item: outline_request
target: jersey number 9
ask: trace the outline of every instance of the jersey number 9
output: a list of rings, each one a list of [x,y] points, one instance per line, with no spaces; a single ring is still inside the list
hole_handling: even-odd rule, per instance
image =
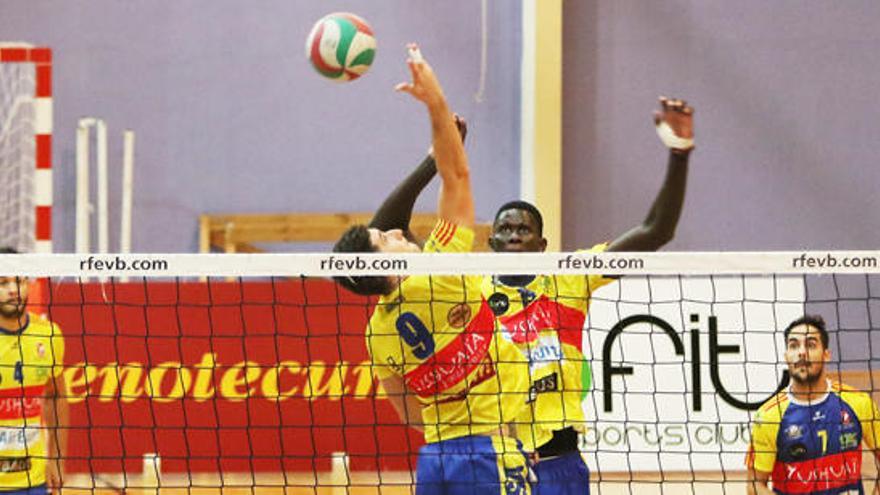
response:
[[[399,334],[405,343],[412,348],[413,355],[419,359],[426,359],[434,353],[435,345],[432,335],[424,324],[415,314],[407,312],[400,315],[396,322],[396,328]]]

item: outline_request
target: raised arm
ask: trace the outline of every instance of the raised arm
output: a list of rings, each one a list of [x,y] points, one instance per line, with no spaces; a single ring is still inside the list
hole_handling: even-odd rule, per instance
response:
[[[654,117],[661,139],[670,150],[665,179],[645,220],[616,239],[609,246],[608,251],[655,251],[673,239],[682,209],[686,187],[689,155],[693,148],[693,109],[683,100],[668,99],[660,97],[661,111],[655,113]]]
[[[414,203],[423,190],[437,173],[432,147],[425,159],[396,187],[383,202],[369,223],[368,227],[385,231],[393,229],[401,229],[406,237],[413,242],[420,242],[410,230],[410,222]],[[455,115],[455,124],[463,143],[467,133],[467,122],[459,116]]]
[[[412,78],[411,82],[397,85],[396,90],[408,93],[426,105],[431,122],[433,147],[437,170],[441,178],[441,183],[438,206],[438,216],[453,223],[472,228],[474,224],[474,209],[467,157],[452,115],[439,82],[430,65],[425,61],[416,45],[412,44],[409,48],[408,64]]]

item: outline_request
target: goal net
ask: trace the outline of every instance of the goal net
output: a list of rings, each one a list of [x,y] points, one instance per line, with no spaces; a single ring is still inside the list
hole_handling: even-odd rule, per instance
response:
[[[463,255],[106,255],[0,255],[0,274],[51,278],[45,304],[30,306],[31,313],[44,315],[59,327],[64,343],[62,378],[70,408],[70,421],[60,429],[70,435],[64,465],[65,486],[90,492],[304,494],[408,494],[414,489],[417,454],[424,441],[421,434],[403,424],[374,376],[378,366],[367,352],[364,335],[377,300],[348,293],[328,277],[365,275],[400,277],[543,274],[551,285],[588,274],[621,276],[593,292],[587,318],[565,340],[578,348],[592,373],[590,390],[581,390],[584,425],[578,444],[590,468],[593,493],[744,493],[746,476],[745,462],[757,409],[785,385],[787,367],[782,329],[804,314],[822,315],[830,332],[828,375],[878,399],[880,387],[875,379],[880,359],[880,252],[834,252],[826,253],[714,253]],[[869,490],[877,471],[864,443],[865,464],[860,474]],[[534,321],[563,321],[537,309],[526,315]],[[553,356],[531,352],[532,365]],[[510,331],[509,322],[497,325],[498,336]],[[549,300],[558,303],[573,306],[573,300]],[[6,368],[0,389],[8,385]]]
[[[22,252],[51,252],[51,128],[52,124],[51,103],[51,51],[46,48],[36,48],[26,44],[0,42],[0,207],[4,213],[0,218],[0,236],[5,244]]]

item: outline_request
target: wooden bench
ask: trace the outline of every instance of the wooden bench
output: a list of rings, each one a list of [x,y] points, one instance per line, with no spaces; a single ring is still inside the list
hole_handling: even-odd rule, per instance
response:
[[[282,214],[202,214],[199,219],[199,252],[206,253],[216,250],[227,253],[254,253],[265,252],[254,243],[290,242],[335,242],[349,226],[360,223],[365,225],[371,218],[373,213],[284,213]],[[411,220],[411,229],[419,238],[426,239],[436,223],[436,214],[415,213]],[[487,241],[492,227],[488,224],[478,224],[475,228],[476,237],[473,251],[488,251]]]

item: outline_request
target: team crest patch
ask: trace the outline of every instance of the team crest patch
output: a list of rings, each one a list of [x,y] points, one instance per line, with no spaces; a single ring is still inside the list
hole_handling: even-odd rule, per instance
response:
[[[796,425],[792,425],[785,429],[785,433],[788,439],[794,440],[799,439],[803,437],[803,430],[800,426]]]
[[[852,425],[852,417],[850,413],[846,409],[842,409],[841,412],[841,426],[843,427],[847,427]]]
[[[454,328],[464,328],[471,319],[472,312],[470,306],[465,303],[461,303],[454,306],[450,309],[447,315],[447,322]]]
[[[495,292],[488,299],[488,303],[491,309],[496,316],[506,313],[509,308],[509,300],[508,296],[502,293]]]
[[[44,345],[41,341],[36,344],[36,353],[39,358],[44,358],[46,355],[46,350]]]

